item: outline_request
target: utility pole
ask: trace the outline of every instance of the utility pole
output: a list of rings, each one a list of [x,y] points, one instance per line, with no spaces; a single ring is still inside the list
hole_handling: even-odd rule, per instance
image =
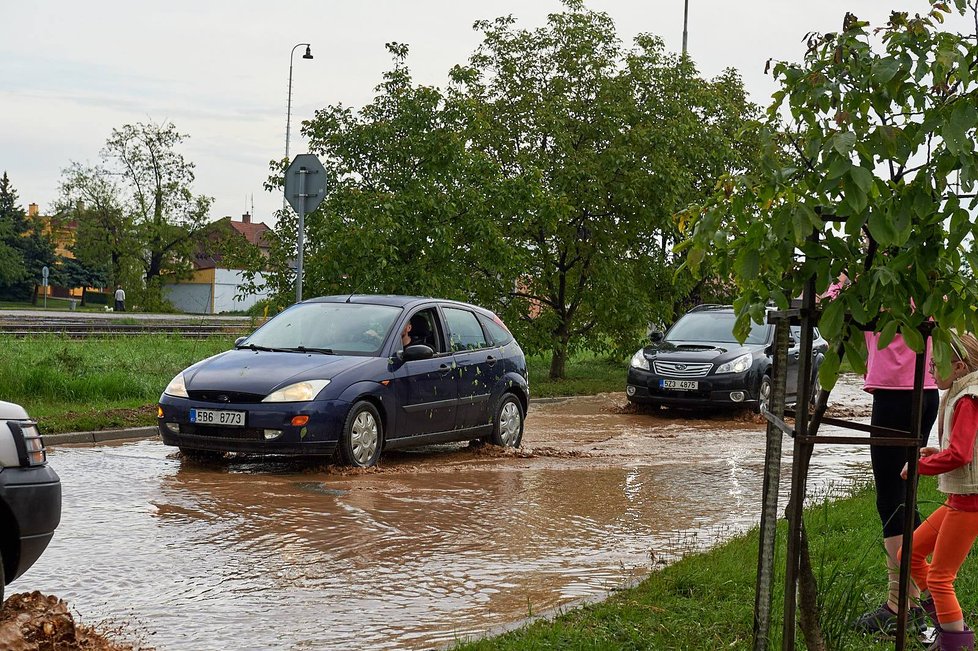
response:
[[[683,26],[682,49],[682,54],[684,58],[687,54],[687,47],[688,33],[687,29],[688,25],[688,8],[689,0],[685,0],[684,5],[684,21]]]

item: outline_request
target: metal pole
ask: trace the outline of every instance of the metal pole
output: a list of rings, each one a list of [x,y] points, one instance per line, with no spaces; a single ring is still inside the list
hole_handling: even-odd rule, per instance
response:
[[[688,8],[689,0],[685,0],[684,9],[684,21],[683,30],[682,49],[682,53],[684,57],[687,53],[687,41],[688,33],[687,29],[688,23]]]
[[[290,54],[289,81],[288,88],[287,111],[287,120],[285,150],[285,158],[287,162],[289,161],[290,147],[290,133],[291,111],[292,82],[293,74],[293,65],[294,53],[297,48],[304,46],[311,47],[309,43],[299,43],[294,46]],[[303,58],[313,58],[308,49]],[[283,196],[283,210],[286,210],[286,201]]]
[[[302,302],[303,269],[304,237],[304,222],[306,199],[307,195],[306,188],[306,177],[309,171],[304,167],[299,168],[299,187],[300,209],[298,213],[297,259],[296,274],[296,302]]]

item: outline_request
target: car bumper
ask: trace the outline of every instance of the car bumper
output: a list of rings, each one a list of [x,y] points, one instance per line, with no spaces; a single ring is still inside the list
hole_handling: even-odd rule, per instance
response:
[[[697,382],[697,388],[690,390],[661,389],[660,381],[677,379],[663,376],[630,366],[627,378],[626,393],[629,400],[634,403],[685,407],[757,405],[758,401],[756,389],[749,373],[729,374],[689,379]]]
[[[350,404],[344,401],[313,401],[302,403],[263,403],[240,405],[201,402],[163,395],[159,403],[164,415],[157,421],[164,444],[194,450],[269,455],[312,456],[331,456],[335,451]],[[190,409],[246,411],[244,427],[231,427],[191,423]],[[290,425],[294,416],[307,415],[310,421],[302,426]]]
[[[6,505],[12,518],[13,532],[0,532],[0,538],[11,537],[15,545],[14,568],[12,575],[5,577],[8,582],[14,580],[30,568],[47,547],[61,519],[62,496],[60,478],[49,466],[31,468],[5,468],[0,471],[0,506]]]

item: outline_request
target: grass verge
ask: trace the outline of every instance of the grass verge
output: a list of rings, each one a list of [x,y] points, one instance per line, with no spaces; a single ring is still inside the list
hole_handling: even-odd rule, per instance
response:
[[[705,553],[691,555],[654,573],[638,585],[621,591],[602,602],[588,605],[496,637],[455,645],[458,651],[511,650],[707,650],[752,648],[753,609],[756,574],[758,533],[756,529]],[[884,598],[885,582],[881,534],[872,488],[855,488],[852,496],[836,501],[819,500],[807,510],[806,521],[813,567],[819,583],[821,620],[828,648],[839,651],[893,649],[893,642],[858,635],[849,625],[861,613],[878,606]],[[968,622],[973,626],[978,622],[974,615],[978,602],[978,573],[971,558],[960,571],[956,589]],[[782,566],[775,583],[773,622],[782,621],[785,522],[779,522],[777,564]],[[921,481],[920,507],[925,517],[943,501],[932,477]],[[781,629],[778,623],[769,649],[781,647]],[[908,641],[907,649],[924,649],[920,641]],[[799,631],[797,648],[805,648]]]
[[[530,393],[533,398],[581,395],[593,395],[599,393],[624,391],[628,367],[628,360],[611,359],[607,357],[588,352],[574,354],[567,362],[565,368],[565,378],[560,380],[550,380],[549,375],[551,355],[535,355],[526,357],[530,382]]]

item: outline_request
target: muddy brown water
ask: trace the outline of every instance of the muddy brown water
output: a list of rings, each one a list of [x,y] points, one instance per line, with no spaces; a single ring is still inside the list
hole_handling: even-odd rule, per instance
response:
[[[53,542],[37,564],[9,591],[38,590],[66,599],[85,622],[121,627],[131,641],[164,650],[247,649],[435,649],[547,609],[601,597],[681,555],[708,547],[757,524],[764,455],[764,426],[750,417],[722,414],[692,418],[677,413],[637,414],[622,410],[623,395],[613,394],[533,405],[520,453],[448,445],[386,456],[379,471],[355,472],[287,463],[235,461],[207,466],[188,462],[156,439],[97,447],[60,447],[49,457],[64,483],[64,516]],[[868,447],[824,447],[817,449],[810,477],[811,493],[822,494],[868,479]],[[836,392],[835,403],[855,414],[864,411],[866,402],[852,383]]]

